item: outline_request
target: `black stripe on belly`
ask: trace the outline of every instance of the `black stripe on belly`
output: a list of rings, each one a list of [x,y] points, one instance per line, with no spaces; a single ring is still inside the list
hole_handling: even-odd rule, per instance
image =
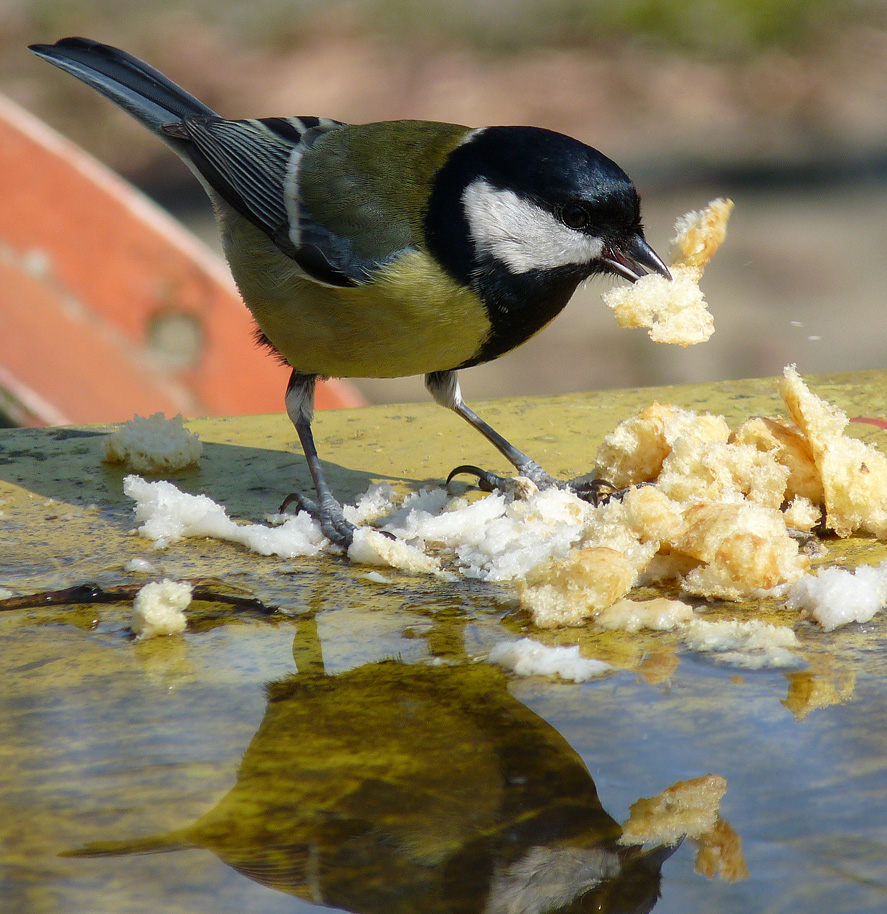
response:
[[[495,359],[525,342],[538,332],[562,311],[569,301],[578,285],[588,275],[587,267],[569,266],[547,271],[532,271],[521,274],[513,274],[502,264],[491,264],[471,283],[483,302],[491,324],[491,331],[478,353],[460,367],[468,367]]]

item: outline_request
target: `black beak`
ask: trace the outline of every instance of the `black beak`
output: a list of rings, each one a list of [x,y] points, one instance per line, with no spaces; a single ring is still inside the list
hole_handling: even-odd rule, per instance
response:
[[[630,845],[621,849],[620,854],[624,867],[636,867],[651,874],[660,872],[663,865],[679,848],[683,843],[686,836],[681,836],[672,844],[659,845],[647,848],[636,845]]]
[[[645,867],[651,871],[658,871],[662,866],[678,849],[682,844],[685,836],[681,836],[674,844],[657,846],[641,852],[644,862]]]
[[[648,272],[655,272],[670,280],[672,279],[670,272],[664,263],[641,235],[637,234],[633,236],[625,246],[618,248],[606,248],[602,256],[602,261],[612,271],[624,277],[633,283]]]

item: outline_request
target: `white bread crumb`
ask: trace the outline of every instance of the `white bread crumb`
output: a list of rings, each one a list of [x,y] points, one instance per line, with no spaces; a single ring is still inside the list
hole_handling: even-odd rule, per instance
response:
[[[197,435],[187,431],[184,426],[183,418],[180,414],[168,420],[159,412],[147,418],[137,415],[104,440],[104,462],[126,464],[138,473],[160,474],[174,472],[199,463],[202,452],[202,445]]]
[[[193,588],[191,584],[166,580],[148,583],[140,589],[135,598],[131,620],[131,627],[138,639],[144,640],[163,635],[179,634],[185,631],[187,624],[185,609],[191,604]]]

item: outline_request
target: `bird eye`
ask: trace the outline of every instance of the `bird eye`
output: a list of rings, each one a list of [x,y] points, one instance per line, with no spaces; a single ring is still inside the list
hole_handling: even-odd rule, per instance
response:
[[[567,226],[573,229],[580,229],[585,228],[588,224],[590,219],[588,211],[583,207],[577,204],[566,204],[560,210],[560,220]]]

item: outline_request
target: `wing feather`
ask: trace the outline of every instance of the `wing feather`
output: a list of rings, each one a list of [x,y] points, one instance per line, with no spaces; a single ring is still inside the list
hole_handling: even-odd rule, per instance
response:
[[[415,203],[428,197],[437,167],[470,131],[457,125],[406,121],[354,126],[319,118],[271,118],[229,121],[215,116],[193,115],[162,129],[171,136],[189,141],[191,162],[207,183],[226,202],[265,233],[314,280],[341,287],[364,284],[374,272],[424,244],[423,209]]]
[[[347,241],[322,226],[315,226],[308,215],[299,210],[299,227],[291,232],[292,201],[287,199],[292,174],[303,151],[322,133],[345,126],[339,122],[311,117],[228,120],[219,117],[193,116],[162,128],[170,135],[191,141],[191,161],[215,192],[238,212],[267,234],[283,252],[294,259],[309,275],[333,285],[349,286],[366,276],[366,265],[356,268],[350,263]]]

